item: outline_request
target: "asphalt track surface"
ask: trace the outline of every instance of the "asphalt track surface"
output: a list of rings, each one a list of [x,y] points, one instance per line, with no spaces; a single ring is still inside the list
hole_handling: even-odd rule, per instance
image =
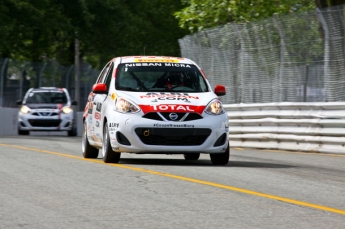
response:
[[[202,229],[233,228],[300,228],[345,229],[345,154],[328,154],[261,150],[231,149],[230,163],[225,166],[212,166],[208,155],[202,155],[198,161],[185,161],[182,155],[147,155],[123,154],[119,164],[104,164],[101,158],[101,152],[98,159],[83,159],[81,152],[81,137],[31,135],[23,137],[14,136],[10,137],[0,136],[0,229],[39,229],[122,228],[154,229],[177,228],[181,229],[188,228]]]

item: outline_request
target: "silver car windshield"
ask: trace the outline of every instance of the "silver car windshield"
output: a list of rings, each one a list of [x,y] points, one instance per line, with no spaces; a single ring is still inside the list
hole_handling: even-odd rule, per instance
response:
[[[135,91],[143,92],[152,91],[162,91],[185,92],[208,92],[209,89],[205,80],[198,68],[194,65],[188,64],[166,63],[128,63],[126,64],[120,64],[117,71],[115,84],[116,90]]]
[[[67,103],[67,98],[66,94],[62,91],[61,92],[59,91],[33,91],[29,93],[25,101],[25,104],[43,104],[41,103],[48,104],[63,104]]]

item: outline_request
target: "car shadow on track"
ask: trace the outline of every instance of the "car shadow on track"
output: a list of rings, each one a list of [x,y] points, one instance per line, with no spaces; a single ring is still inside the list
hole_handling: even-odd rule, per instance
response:
[[[203,166],[211,167],[209,166],[216,167],[228,167],[251,168],[290,168],[297,167],[295,166],[282,164],[268,163],[259,162],[237,161],[232,161],[230,160],[228,164],[223,166],[217,165],[212,165],[211,160],[201,159],[193,161],[181,159],[165,159],[159,158],[155,159],[151,158],[121,158],[119,164],[130,165],[151,165],[174,166],[200,166],[205,167]]]

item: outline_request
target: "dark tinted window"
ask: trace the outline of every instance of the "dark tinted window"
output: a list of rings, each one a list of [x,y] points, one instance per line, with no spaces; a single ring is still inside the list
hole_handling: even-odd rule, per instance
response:
[[[195,65],[174,63],[131,63],[127,64],[123,64],[119,65],[116,77],[116,90],[139,91],[163,91],[186,92],[205,92],[209,91],[204,78],[199,70]]]
[[[27,104],[40,103],[59,104],[63,104],[67,103],[67,98],[66,94],[62,91],[47,91],[41,90],[43,91],[33,91],[29,93],[26,99],[25,103]]]

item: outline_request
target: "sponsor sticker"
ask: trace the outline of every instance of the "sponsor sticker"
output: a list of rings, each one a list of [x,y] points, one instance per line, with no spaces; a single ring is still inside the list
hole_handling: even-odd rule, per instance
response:
[[[138,62],[156,62],[171,63],[176,63],[179,61],[176,59],[152,59],[149,58],[145,59],[136,59],[133,61]]]
[[[96,111],[101,111],[102,105],[102,103],[98,102],[96,106]]]
[[[113,100],[115,100],[116,96],[117,98],[116,93],[112,93],[111,98]]]
[[[194,128],[194,125],[186,124],[154,124],[153,127],[162,128]]]
[[[94,116],[96,120],[100,120],[101,118],[101,114],[99,112],[95,112]]]
[[[145,114],[149,112],[193,112],[197,113],[202,114],[206,106],[196,106],[192,105],[176,104],[162,104],[158,105],[139,105],[142,110]]]
[[[189,99],[199,100],[199,98],[198,96],[190,95],[187,93],[172,93],[174,92],[168,93],[163,92],[161,93],[147,93],[143,95],[140,95],[140,98],[143,99],[148,98],[152,98],[160,100],[176,100],[185,101],[189,101]]]

